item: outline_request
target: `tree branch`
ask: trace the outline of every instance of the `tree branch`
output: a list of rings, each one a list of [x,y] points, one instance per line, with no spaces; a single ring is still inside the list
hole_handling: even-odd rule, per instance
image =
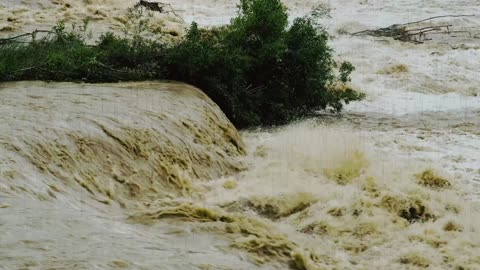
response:
[[[183,18],[176,13],[171,4],[168,4],[160,2],[151,2],[143,0],[140,0],[136,5],[135,3],[134,8],[143,7],[144,7],[149,10],[154,11],[161,13],[167,14],[171,13],[175,15],[177,17],[184,21]],[[165,10],[165,7],[169,7],[169,10]]]
[[[21,34],[19,35],[7,38],[0,38],[0,44],[3,44],[11,42],[20,42],[15,40],[23,37],[32,36],[32,40],[36,34],[39,33],[44,33],[53,34],[56,32],[45,30],[36,30],[30,33]]]
[[[432,17],[417,21],[406,23],[402,25],[408,25],[415,24],[431,20],[441,18],[445,18],[449,17],[453,18],[462,17],[474,17],[477,15],[444,15],[440,16],[436,16]]]
[[[444,18],[451,17],[449,18],[466,17],[472,17],[477,15],[443,15],[427,18],[422,20],[400,24],[395,24],[388,27],[376,29],[377,30],[365,30],[357,32],[351,34],[352,36],[367,35],[378,37],[390,37],[394,39],[406,42],[410,42],[419,44],[426,40],[426,34],[450,34],[459,31],[451,31],[450,27],[454,26],[452,24],[444,25],[436,25],[430,26],[411,29],[408,29],[408,27],[413,25],[432,20],[440,18]],[[446,28],[446,30],[442,32],[439,31]]]

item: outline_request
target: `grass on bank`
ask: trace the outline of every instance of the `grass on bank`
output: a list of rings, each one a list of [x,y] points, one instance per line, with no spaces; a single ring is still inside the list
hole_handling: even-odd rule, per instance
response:
[[[63,24],[58,24],[47,37],[27,43],[6,42],[0,43],[0,81],[33,80],[60,81],[109,82],[140,80],[176,80],[192,84],[201,89],[213,99],[237,127],[242,128],[263,125],[283,124],[294,119],[308,116],[319,110],[328,109],[339,112],[345,103],[362,99],[364,95],[345,86],[354,67],[348,62],[339,64],[334,61],[332,49],[328,45],[328,35],[317,23],[314,15],[294,19],[289,26],[287,10],[280,0],[240,0],[238,15],[228,25],[210,29],[201,29],[195,22],[188,28],[185,36],[179,41],[172,43],[162,42],[160,37],[156,39],[142,38],[139,34],[129,38],[106,33],[93,45],[87,45],[85,35],[77,31],[66,31]]]

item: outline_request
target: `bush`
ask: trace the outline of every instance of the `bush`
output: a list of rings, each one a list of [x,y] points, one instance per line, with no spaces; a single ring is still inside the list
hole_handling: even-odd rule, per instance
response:
[[[63,24],[58,24],[50,34],[38,40],[34,40],[26,45],[16,42],[0,44],[0,81],[25,80],[70,81],[105,82],[113,82],[121,80],[143,80],[163,78],[165,73],[161,60],[164,54],[164,46],[160,43],[139,38],[130,39],[117,37],[110,33],[103,35],[94,47],[87,45],[81,33],[75,32],[66,32]]]
[[[328,36],[324,30],[318,28],[314,17],[296,18],[289,27],[286,7],[278,0],[241,0],[238,15],[229,25],[211,29],[201,29],[193,22],[182,40],[173,44],[167,44],[154,40],[135,35],[131,38],[121,38],[109,33],[102,36],[95,46],[87,45],[82,35],[74,31],[67,33],[61,24],[54,29],[54,34],[28,44],[8,43],[0,44],[0,80],[45,80],[68,81],[109,82],[115,81],[161,79],[184,81],[194,85],[206,92],[221,108],[236,126],[242,128],[251,126],[284,124],[293,119],[307,116],[319,110],[329,109],[340,112],[344,103],[362,98],[362,95],[344,86],[354,68],[350,63],[342,63],[338,69],[328,43]]]
[[[339,77],[334,76],[337,72],[331,49],[327,46],[328,36],[323,30],[317,28],[313,17],[296,18],[289,28],[286,9],[279,0],[241,0],[239,16],[234,18],[230,25],[202,33],[196,24],[192,24],[183,42],[169,49],[167,57],[169,77],[190,83],[204,90],[226,113],[237,126],[242,127],[261,125],[283,124],[293,119],[306,116],[313,112],[329,108],[335,111],[341,111],[344,102],[362,99],[362,95],[346,87],[341,90],[334,90],[336,83],[346,83],[354,67],[349,63],[343,63],[338,70]]]

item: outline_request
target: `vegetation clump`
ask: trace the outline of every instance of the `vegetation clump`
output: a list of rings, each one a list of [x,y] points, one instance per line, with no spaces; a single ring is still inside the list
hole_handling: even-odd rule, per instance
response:
[[[154,33],[158,38],[145,38],[142,34],[131,37],[120,37],[107,32],[93,46],[86,43],[84,35],[78,31],[67,32],[62,24],[57,25],[46,37],[22,44],[11,38],[0,42],[0,81],[27,80],[106,82],[140,80],[175,80],[189,83],[200,88],[216,102],[235,125],[241,128],[262,125],[284,124],[291,120],[308,116],[320,110],[340,111],[345,103],[363,98],[363,94],[357,92],[346,86],[354,66],[347,62],[339,64],[334,61],[332,49],[328,45],[328,35],[316,22],[317,13],[296,19],[289,25],[287,10],[280,0],[240,0],[238,17],[232,19],[230,24],[212,29],[203,29],[193,22],[184,37],[173,43],[162,42],[162,32]]]

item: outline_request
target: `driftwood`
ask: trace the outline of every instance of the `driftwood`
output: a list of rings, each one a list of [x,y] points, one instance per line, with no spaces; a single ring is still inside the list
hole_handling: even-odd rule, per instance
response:
[[[148,10],[165,14],[167,14],[171,13],[177,17],[183,20],[175,11],[179,11],[178,10],[174,10],[170,3],[168,4],[160,2],[151,2],[143,0],[141,0],[136,4],[135,3],[134,8],[138,8],[143,7],[147,9]]]
[[[34,30],[33,32],[21,34],[16,36],[5,38],[0,38],[0,45],[10,43],[25,43],[25,42],[21,40],[25,38],[30,38],[34,41],[37,35],[37,34],[41,33],[48,34],[55,34],[55,32],[46,30]]]
[[[472,17],[476,15],[445,15],[439,16],[432,17],[417,21],[405,23],[406,24],[395,24],[385,28],[381,28],[374,30],[366,30],[350,34],[353,36],[359,36],[366,35],[378,37],[390,37],[394,39],[406,42],[410,42],[418,44],[423,43],[427,40],[427,34],[448,34],[461,32],[465,32],[470,33],[467,31],[451,31],[451,27],[454,26],[450,24],[438,25],[434,25],[423,27],[422,28],[419,24],[441,18]],[[415,25],[419,25],[416,28]]]

